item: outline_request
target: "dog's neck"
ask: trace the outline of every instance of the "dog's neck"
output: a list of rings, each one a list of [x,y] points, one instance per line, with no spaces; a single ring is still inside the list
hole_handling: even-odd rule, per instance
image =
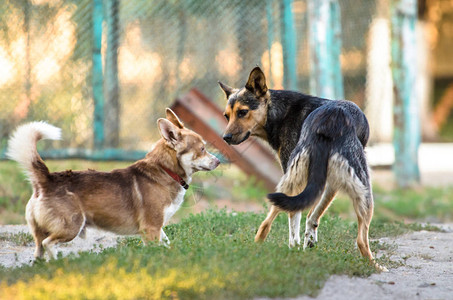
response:
[[[176,155],[176,151],[167,145],[163,139],[160,139],[154,146],[152,150],[147,154],[145,160],[150,164],[161,167],[168,174],[174,179],[178,177],[186,184],[190,184],[191,180],[191,173],[183,168],[180,163]],[[177,176],[173,176],[169,174],[172,173]]]
[[[312,111],[320,106],[328,100],[315,97],[297,92],[284,90],[269,90],[271,96],[267,108],[267,115],[266,122],[264,126],[264,130],[266,134],[264,138],[277,153],[284,173],[291,154],[298,141],[303,123],[305,119]]]

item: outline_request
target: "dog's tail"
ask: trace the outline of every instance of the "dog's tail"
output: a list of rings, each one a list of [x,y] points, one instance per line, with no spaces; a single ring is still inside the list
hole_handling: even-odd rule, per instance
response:
[[[10,159],[19,163],[24,170],[30,181],[38,183],[46,180],[49,174],[49,171],[37,151],[36,144],[39,140],[44,139],[59,140],[61,137],[61,129],[60,129],[45,122],[32,122],[19,126],[11,136],[8,143],[8,149],[5,155]]]
[[[307,118],[305,123],[307,127],[302,129],[301,135],[304,142],[303,146],[309,148],[309,157],[307,181],[305,189],[299,194],[295,196],[288,196],[283,193],[277,193],[267,194],[272,204],[286,211],[301,211],[313,205],[323,192],[327,181],[328,163],[331,153],[334,144],[342,144],[347,138],[351,138],[351,135],[355,134],[352,123],[352,119],[349,113],[338,107],[328,105],[327,107],[321,107],[311,113]]]
[[[281,209],[287,211],[300,211],[309,207],[313,204],[323,191],[327,180],[327,165],[330,153],[330,144],[321,138],[318,142],[313,144],[310,151],[308,169],[307,184],[304,190],[299,194],[295,196],[288,196],[283,193],[274,193],[268,194],[269,200],[275,205]]]

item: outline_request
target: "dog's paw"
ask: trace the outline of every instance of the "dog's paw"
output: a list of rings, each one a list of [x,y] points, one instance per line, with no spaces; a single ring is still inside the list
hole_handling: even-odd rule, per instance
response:
[[[304,249],[309,248],[314,248],[316,246],[316,242],[313,240],[309,240],[305,242],[304,243]]]
[[[312,233],[305,233],[304,245],[304,249],[309,248],[314,248],[316,246],[317,242],[317,236],[316,232]]]
[[[288,244],[288,247],[291,248],[295,248],[300,249],[300,244],[301,246],[300,240],[294,239],[295,240],[290,240]]]
[[[383,272],[385,273],[390,271],[384,266],[382,266],[375,262],[375,267],[378,272]]]

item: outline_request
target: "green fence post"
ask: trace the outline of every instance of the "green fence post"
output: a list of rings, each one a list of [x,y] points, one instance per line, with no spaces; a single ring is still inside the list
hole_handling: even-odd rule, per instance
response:
[[[105,3],[105,14],[107,49],[105,57],[105,72],[104,76],[105,80],[104,87],[105,91],[104,96],[105,96],[104,117],[105,142],[104,146],[109,147],[119,147],[120,121],[119,85],[118,72],[118,59],[119,37],[119,0],[107,0]]]
[[[268,55],[269,73],[268,78],[270,88],[271,87],[273,87],[272,65],[272,47],[274,40],[274,25],[272,13],[273,9],[272,8],[273,0],[267,0],[266,5],[267,30],[268,40]]]
[[[284,82],[283,84],[285,89],[296,90],[297,88],[297,51],[296,34],[294,26],[293,14],[292,9],[292,0],[283,0],[282,5],[283,14],[282,23],[282,41],[284,68]]]
[[[93,43],[92,66],[92,88],[94,104],[94,119],[93,123],[94,129],[94,148],[99,149],[103,148],[105,139],[104,130],[104,107],[103,84],[103,73],[101,49],[102,45],[102,34],[103,12],[103,0],[93,0],[92,23],[93,21]]]
[[[330,19],[331,37],[329,38],[332,42],[331,54],[332,72],[333,82],[335,94],[335,99],[344,99],[344,93],[343,78],[341,70],[341,63],[340,59],[342,43],[341,34],[341,13],[339,4],[337,0],[331,2],[330,11]]]
[[[418,164],[418,150],[421,138],[420,127],[420,118],[418,108],[418,99],[415,88],[416,80],[416,63],[417,59],[416,48],[416,36],[415,27],[417,16],[417,0],[393,0],[391,3],[391,55],[392,61],[391,65],[393,81],[394,105],[394,134],[393,141],[395,153],[394,173],[399,186],[405,188],[418,184],[420,180],[420,174]]]
[[[308,0],[309,45],[310,51],[310,93],[317,96],[333,99],[344,99],[343,82],[340,63],[341,43],[341,19],[339,5],[337,0]]]

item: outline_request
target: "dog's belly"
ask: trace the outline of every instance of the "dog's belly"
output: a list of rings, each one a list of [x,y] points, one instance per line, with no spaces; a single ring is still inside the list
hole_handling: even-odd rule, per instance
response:
[[[94,214],[89,216],[88,214],[86,224],[90,226],[94,226],[99,228],[105,230],[113,232],[117,234],[124,235],[137,234],[139,230],[139,224],[135,221],[135,217],[131,214],[124,214],[120,216],[116,215],[116,216],[111,215],[99,214]]]

